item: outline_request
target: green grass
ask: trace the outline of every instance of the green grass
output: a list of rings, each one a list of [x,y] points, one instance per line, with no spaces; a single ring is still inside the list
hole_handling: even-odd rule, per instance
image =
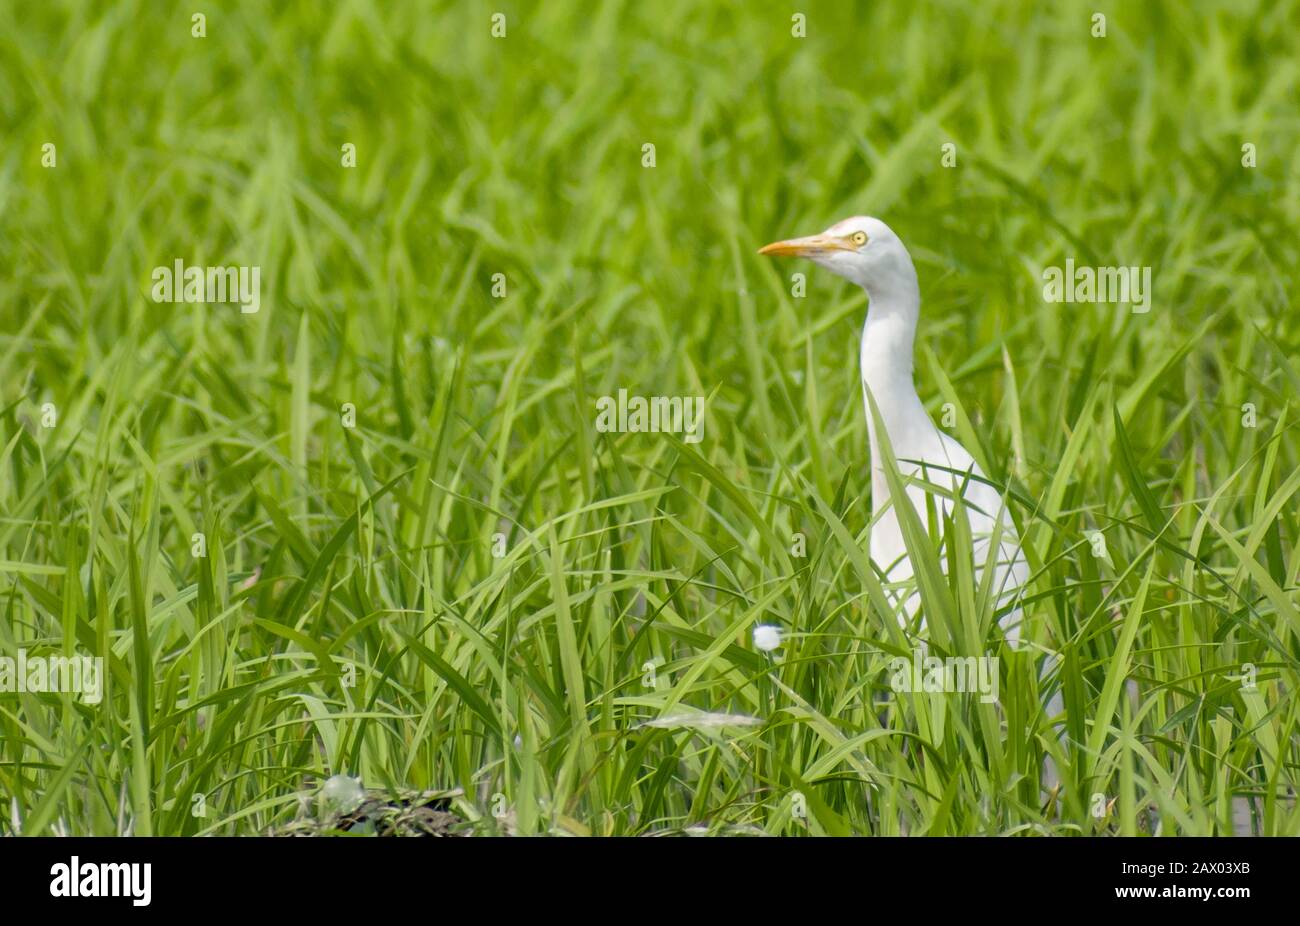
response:
[[[111,680],[99,706],[65,694],[0,693],[0,833],[250,834],[287,826],[321,777],[348,773],[375,789],[464,790],[454,809],[483,832],[636,834],[687,829],[824,834],[1232,833],[1300,833],[1300,594],[1297,275],[1300,259],[1300,3],[1107,4],[1107,37],[1090,35],[1093,3],[805,3],[807,39],[792,38],[789,6],[758,4],[304,3],[208,4],[206,39],[169,3],[0,2],[0,653],[102,654]],[[856,353],[865,295],[825,272],[754,256],[756,247],[861,212],[889,221],[915,256],[924,292],[916,380],[923,399],[1011,496],[1034,573],[1026,636],[1064,660],[1040,682],[1035,659],[997,644],[968,575],[924,589],[970,649],[1002,655],[1001,707],[967,696],[894,696],[887,665],[904,645],[865,555],[871,486]],[[1153,267],[1153,311],[1043,302],[1041,269],[1065,261]],[[703,442],[595,431],[595,400],[618,392],[709,396]],[[262,309],[153,303],[150,272],[175,261],[261,266]],[[759,725],[693,729],[641,725],[687,709],[747,715]],[[1065,691],[1070,743],[1059,749],[1043,704],[1058,681]],[[753,626],[779,624],[788,639],[778,661],[753,648]],[[1063,788],[1044,802],[1037,769],[1055,749]],[[790,272],[808,273],[807,298],[791,298]],[[507,13],[507,37],[489,35],[494,11]],[[940,166],[943,143],[957,144],[957,167]],[[342,144],[356,144],[357,167],[340,167]],[[1242,144],[1256,145],[1258,167],[1242,167]]]

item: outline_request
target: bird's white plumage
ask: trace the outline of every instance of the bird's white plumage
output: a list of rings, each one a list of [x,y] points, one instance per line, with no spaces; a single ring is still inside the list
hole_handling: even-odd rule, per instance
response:
[[[1006,610],[999,622],[1010,646],[1020,646],[1022,613],[1018,603],[1030,576],[1015,526],[1001,493],[989,483],[968,451],[934,424],[916,393],[913,376],[913,351],[920,306],[919,284],[912,260],[901,240],[882,221],[861,216],[842,221],[818,235],[776,242],[761,249],[760,253],[806,257],[866,289],[870,302],[861,340],[860,365],[872,463],[873,520],[870,537],[870,556],[889,581],[914,590],[913,570],[889,488],[872,408],[873,400],[901,474],[907,480],[905,491],[925,526],[930,524],[927,499],[947,518],[953,517],[954,503],[934,490],[937,486],[962,499],[972,539],[975,581],[980,588],[989,569],[993,570],[991,587],[999,610]],[[1057,688],[1045,707],[1063,744],[1067,739],[1062,691]],[[918,592],[894,596],[901,620],[909,621],[921,604]],[[1054,764],[1048,757],[1043,766],[1043,785],[1050,790],[1060,785]],[[1039,678],[1044,678],[1050,666],[1044,661]]]
[[[928,496],[942,519],[953,517],[953,501],[928,487],[939,486],[961,496],[971,534],[977,586],[991,561],[994,569],[992,592],[999,607],[1011,605],[1028,578],[1028,567],[1018,542],[1015,526],[998,491],[984,481],[986,477],[968,452],[953,438],[933,428],[928,434],[920,427],[890,438],[903,477],[914,479],[905,492],[925,524]],[[905,583],[914,575],[895,509],[889,502],[889,490],[878,453],[873,449],[873,513],[878,513],[870,532],[870,556],[885,573],[890,583]],[[1001,624],[1011,645],[1018,645],[1020,612],[1017,607],[1003,616]],[[913,614],[920,605],[919,594],[911,592],[901,614]]]
[[[961,496],[973,542],[977,586],[987,568],[994,569],[992,588],[1000,607],[1012,604],[1028,579],[1028,569],[1012,519],[1000,493],[988,481],[968,451],[934,424],[920,401],[913,381],[913,350],[921,297],[914,265],[903,243],[882,221],[861,215],[838,223],[819,235],[779,242],[764,248],[763,253],[803,256],[867,289],[869,305],[861,343],[860,362],[872,462],[873,521],[870,537],[870,556],[891,583],[906,583],[913,573],[895,508],[892,504],[871,406],[874,401],[902,476],[914,478],[905,491],[923,522],[927,523],[927,496],[944,516],[952,517],[953,502],[925,486],[925,482]],[[1011,645],[1019,643],[1020,608],[1010,609],[999,621]],[[913,591],[899,611],[903,618],[915,614],[920,598]]]

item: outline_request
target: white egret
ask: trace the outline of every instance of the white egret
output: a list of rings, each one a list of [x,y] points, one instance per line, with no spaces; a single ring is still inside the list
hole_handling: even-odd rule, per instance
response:
[[[891,584],[911,579],[913,571],[889,491],[868,395],[873,398],[904,479],[915,476],[906,491],[925,524],[927,493],[946,517],[952,517],[952,502],[917,483],[924,481],[962,496],[973,543],[977,588],[989,563],[995,569],[992,587],[997,605],[1009,608],[999,621],[1011,646],[1019,643],[1020,608],[1010,608],[1028,579],[1028,570],[1011,516],[999,491],[989,484],[969,452],[932,422],[916,391],[913,378],[913,350],[920,305],[918,277],[907,249],[893,231],[876,218],[858,216],[841,221],[820,234],[775,242],[760,249],[759,254],[805,257],[864,288],[870,301],[859,352],[872,464],[873,523],[870,529],[870,556]],[[920,602],[915,592],[908,599],[899,617],[914,615]]]
[[[999,622],[1011,647],[1019,646],[1021,610],[1018,603],[1028,579],[1028,568],[1015,527],[1001,494],[990,485],[969,452],[933,423],[920,401],[913,381],[913,351],[920,306],[919,281],[910,255],[898,236],[879,219],[860,216],[841,221],[820,234],[775,242],[760,249],[761,254],[805,257],[866,289],[869,302],[859,353],[872,465],[873,523],[870,530],[870,556],[891,583],[907,581],[914,573],[890,496],[871,408],[873,398],[902,475],[945,488],[961,496],[970,528],[977,588],[987,567],[994,568],[992,587],[998,607],[1007,609]],[[1046,712],[1063,744],[1067,736],[1060,717],[1065,705],[1059,688],[1048,701]],[[927,489],[913,481],[905,490],[925,525]],[[1060,785],[1055,764],[1049,755],[1043,766],[1043,784],[1054,792]],[[921,601],[915,592],[905,602],[899,618],[905,620],[914,615]],[[936,509],[951,518],[953,507],[950,500],[935,494]],[[1044,678],[1051,664],[1044,662],[1039,677]]]

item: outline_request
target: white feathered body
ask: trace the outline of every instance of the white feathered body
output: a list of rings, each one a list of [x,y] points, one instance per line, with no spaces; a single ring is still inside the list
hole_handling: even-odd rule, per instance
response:
[[[890,428],[890,442],[904,481],[915,476],[905,491],[923,526],[931,526],[927,508],[932,506],[936,513],[935,524],[941,528],[945,518],[953,517],[953,501],[927,488],[926,484],[941,487],[961,496],[971,534],[976,588],[980,588],[986,568],[994,568],[992,594],[999,607],[1012,603],[1028,579],[1028,567],[1010,514],[998,490],[987,483],[985,475],[962,445],[923,418],[923,427],[900,428],[896,436]],[[881,456],[872,440],[872,484],[874,521],[870,533],[870,556],[892,584],[912,579],[913,572],[895,507],[888,502],[890,495]],[[1019,608],[1006,613],[1000,622],[1011,645],[1019,643]],[[910,593],[903,611],[904,617],[914,614],[920,602],[917,592]],[[945,570],[948,562],[946,555],[940,558]],[[916,461],[933,464],[930,468]]]
[[[966,448],[936,426],[918,397],[913,380],[912,352],[920,300],[914,272],[897,274],[894,287],[875,284],[861,345],[860,361],[870,442],[874,523],[870,535],[870,556],[891,583],[907,581],[914,575],[895,508],[889,503],[890,495],[867,393],[873,398],[903,478],[917,476],[906,492],[923,525],[929,526],[926,498],[932,498],[939,527],[953,512],[952,500],[925,488],[925,482],[961,495],[972,539],[976,587],[980,588],[986,568],[994,568],[993,593],[998,607],[1012,603],[1028,579],[1028,569],[1012,518],[999,491],[990,484]],[[1012,645],[1018,645],[1021,613],[1017,607],[1003,615],[999,622]],[[910,592],[899,617],[909,619],[920,605],[919,594]],[[940,560],[947,567],[947,555]]]

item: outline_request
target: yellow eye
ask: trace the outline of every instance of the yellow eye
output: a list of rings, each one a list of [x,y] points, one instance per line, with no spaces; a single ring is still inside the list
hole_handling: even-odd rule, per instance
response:
[[[868,237],[866,233],[859,230],[850,236],[850,240],[856,247],[861,247],[867,243]]]

